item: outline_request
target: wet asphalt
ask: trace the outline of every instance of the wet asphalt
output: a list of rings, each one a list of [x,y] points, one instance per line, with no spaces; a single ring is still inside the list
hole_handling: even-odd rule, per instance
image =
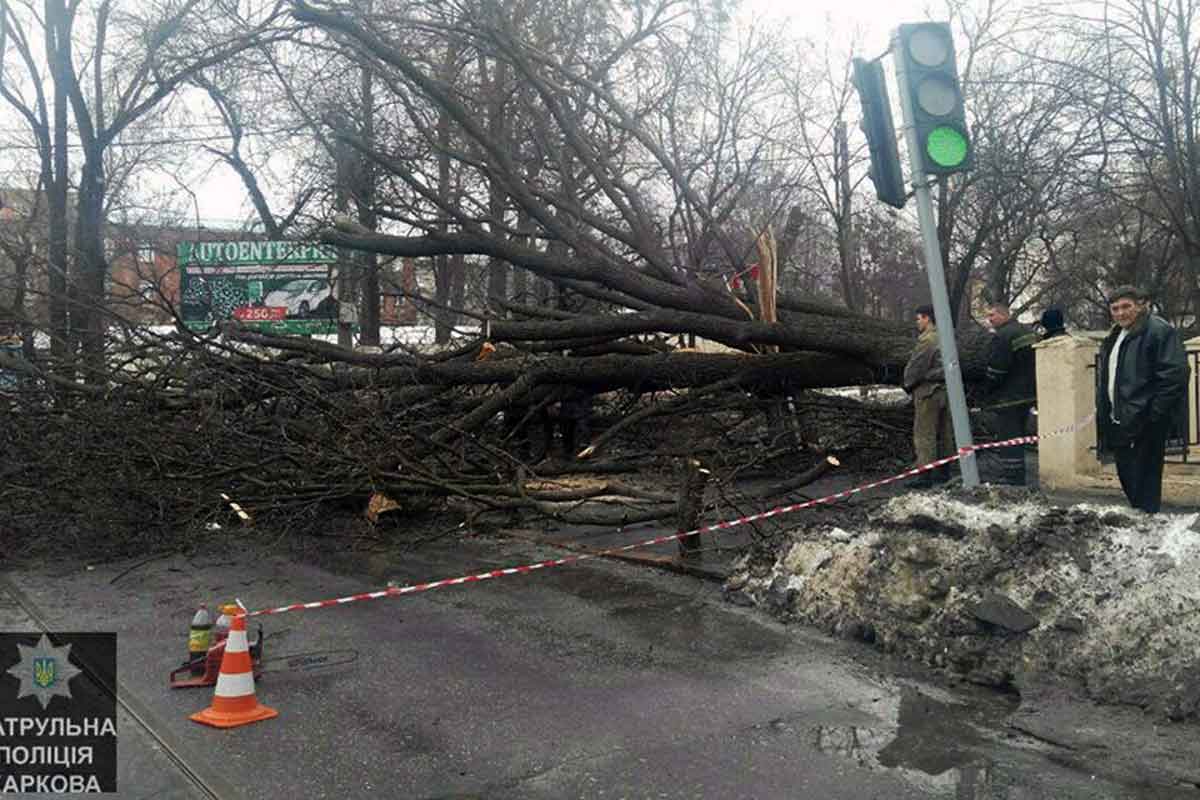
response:
[[[120,797],[137,798],[626,798],[953,798],[959,800],[1200,797],[1195,787],[1142,785],[1091,769],[1056,745],[1007,726],[1016,702],[988,692],[946,689],[858,644],[833,641],[724,602],[714,582],[602,559],[407,596],[261,618],[267,657],[354,649],[359,659],[347,668],[270,672],[257,683],[258,700],[279,710],[279,718],[222,732],[190,722],[188,715],[209,705],[211,689],[170,690],[166,678],[185,653],[187,625],[195,605],[238,599],[253,609],[333,597],[541,560],[562,554],[521,540],[468,539],[440,542],[411,553],[365,556],[344,547],[318,565],[244,548],[94,566],[63,562],[49,569],[10,571],[3,578],[16,597],[0,597],[0,630],[34,630],[39,619],[52,630],[116,631],[119,637],[120,723]]]

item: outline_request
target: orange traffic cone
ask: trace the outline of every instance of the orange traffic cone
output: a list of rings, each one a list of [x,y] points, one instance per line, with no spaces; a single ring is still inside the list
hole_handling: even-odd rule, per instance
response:
[[[231,728],[279,716],[276,710],[259,704],[256,699],[252,664],[248,649],[245,614],[233,616],[215,689],[214,698],[211,707],[190,716],[192,720],[219,728]]]

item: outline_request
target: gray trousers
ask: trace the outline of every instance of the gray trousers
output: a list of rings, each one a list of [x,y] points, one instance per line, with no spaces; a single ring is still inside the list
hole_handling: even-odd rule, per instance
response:
[[[924,384],[919,386],[914,394],[914,420],[913,441],[917,465],[924,464],[954,454],[954,437],[946,390],[943,384]]]

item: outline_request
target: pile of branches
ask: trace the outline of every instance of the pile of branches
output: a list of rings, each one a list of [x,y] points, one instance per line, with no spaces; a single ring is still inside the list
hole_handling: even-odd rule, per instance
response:
[[[165,337],[143,331],[110,349],[107,381],[67,381],[47,365],[8,360],[0,366],[19,373],[19,384],[0,393],[0,446],[6,454],[0,481],[0,557],[19,557],[47,549],[123,554],[170,547],[209,527],[239,523],[232,502],[263,530],[312,531],[340,512],[362,521],[373,497],[403,509],[394,526],[418,513],[460,512],[472,526],[539,517],[566,522],[617,525],[678,518],[681,462],[696,458],[714,473],[710,486],[732,488],[750,478],[759,479],[742,496],[765,499],[790,493],[829,468],[828,456],[873,448],[897,452],[892,436],[906,425],[904,409],[889,417],[845,399],[792,389],[761,361],[788,357],[663,353],[659,375],[648,369],[635,388],[597,381],[587,393],[581,377],[605,371],[591,359],[535,355],[470,339],[430,356],[409,352],[359,353],[314,340],[272,337],[234,327],[207,338],[180,331]],[[719,365],[726,377],[704,384],[710,365],[739,357],[746,362],[742,371]],[[568,422],[581,431],[569,453],[557,436]],[[562,409],[584,396],[585,419],[567,419]],[[822,414],[836,417],[836,436]]]

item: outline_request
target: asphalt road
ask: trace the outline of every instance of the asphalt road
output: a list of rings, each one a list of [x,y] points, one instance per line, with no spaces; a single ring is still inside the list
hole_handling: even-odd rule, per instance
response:
[[[211,701],[211,690],[169,690],[166,676],[185,654],[187,624],[197,603],[239,599],[252,609],[334,597],[382,587],[390,579],[406,584],[550,558],[562,553],[511,540],[470,540],[432,545],[408,556],[361,556],[342,548],[321,567],[245,549],[97,566],[63,563],[48,569],[6,573],[0,620],[5,630],[116,630],[121,700],[119,796],[133,798],[596,798],[851,798],[995,800],[1198,797],[1196,790],[1131,786],[1067,761],[1058,748],[1005,726],[1014,702],[988,693],[951,691],[895,670],[863,645],[835,642],[724,602],[714,582],[603,560],[412,595],[263,618],[268,656],[335,649],[356,649],[359,661],[343,670],[269,674],[257,683],[258,700],[279,710],[279,718],[230,731],[215,731],[187,719]]]

